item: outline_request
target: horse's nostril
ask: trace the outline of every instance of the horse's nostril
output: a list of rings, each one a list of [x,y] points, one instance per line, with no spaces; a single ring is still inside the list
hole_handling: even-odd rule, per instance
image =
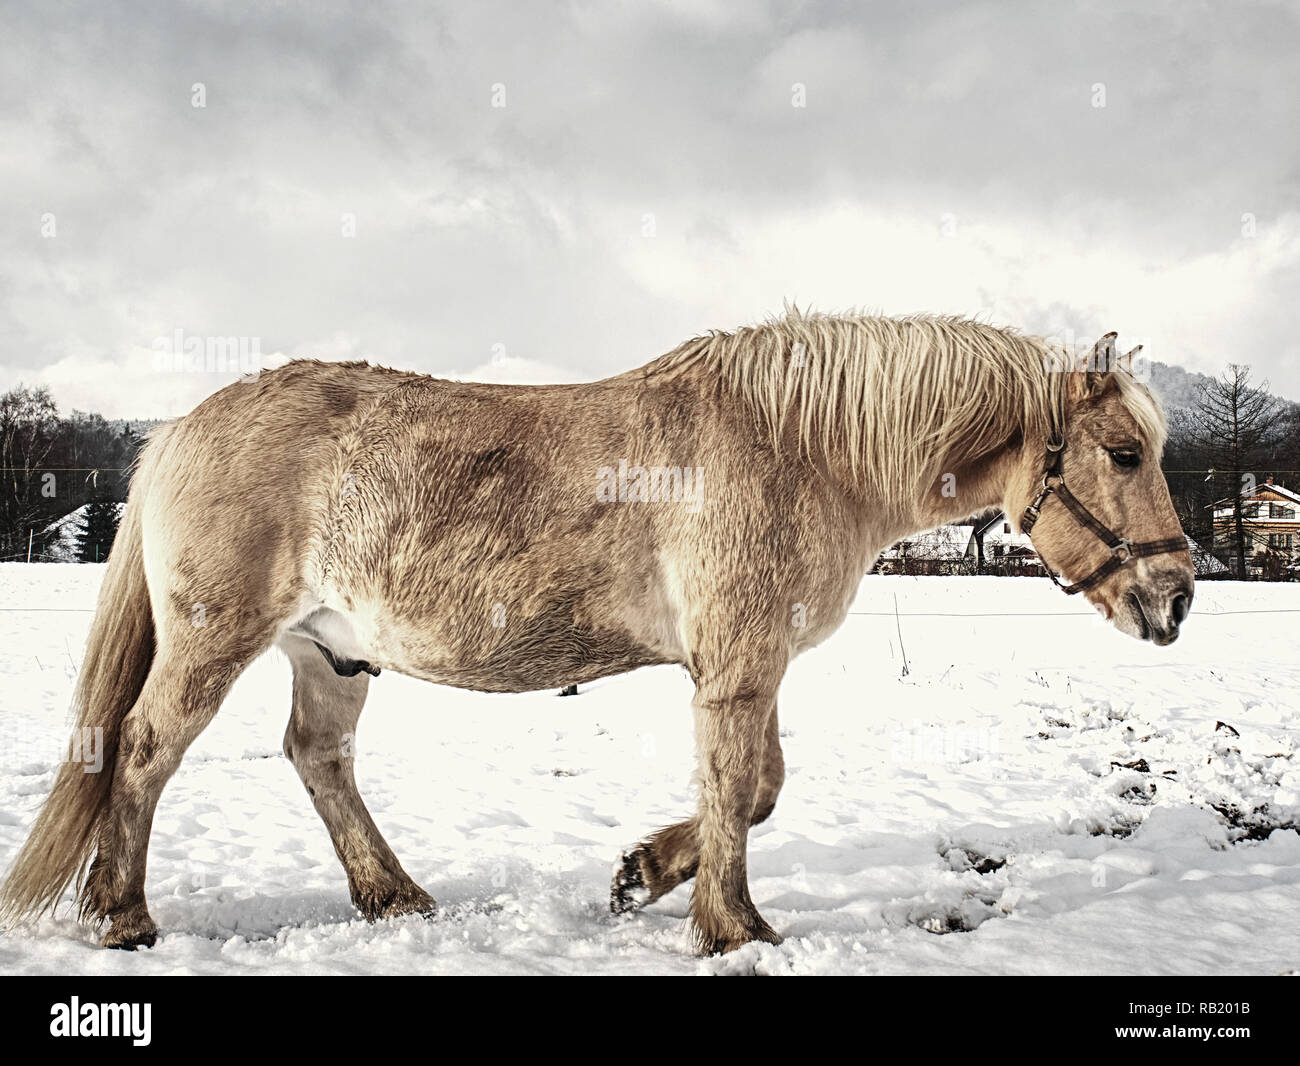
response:
[[[1179,593],[1174,598],[1171,604],[1171,613],[1172,619],[1175,625],[1180,625],[1188,615],[1190,602],[1189,597],[1184,593]]]

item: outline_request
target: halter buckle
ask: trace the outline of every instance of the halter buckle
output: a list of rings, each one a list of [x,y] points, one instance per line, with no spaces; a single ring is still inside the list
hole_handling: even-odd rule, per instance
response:
[[[1131,541],[1126,538],[1120,537],[1117,542],[1109,548],[1111,553],[1123,566],[1133,558],[1133,546]]]

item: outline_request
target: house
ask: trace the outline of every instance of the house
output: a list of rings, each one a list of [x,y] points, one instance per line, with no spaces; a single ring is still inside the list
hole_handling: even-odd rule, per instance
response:
[[[880,555],[873,572],[887,574],[956,574],[976,572],[972,557],[967,554],[973,531],[973,525],[946,525],[899,541]]]
[[[1010,522],[1000,514],[995,520],[979,524],[947,525],[900,541],[881,554],[872,572],[886,574],[932,575],[939,574],[987,574],[1009,576],[1046,576],[1046,570],[1036,552],[1028,535],[1012,531]],[[1185,537],[1198,580],[1231,577],[1231,571],[1225,564],[1190,537]]]
[[[1003,516],[989,522],[948,525],[898,541],[879,557],[873,572],[887,574],[980,574],[1041,575],[1045,573],[1027,535],[1012,532],[1010,524]]]
[[[975,530],[968,548],[968,553],[972,561],[978,561],[981,539],[983,560],[982,572],[1009,574],[1020,576],[1044,576],[1046,572],[1027,534],[1013,531],[1011,524],[1004,516],[1000,515],[992,521],[985,523]]]
[[[1300,566],[1300,493],[1276,483],[1271,476],[1253,492],[1241,495],[1241,513],[1244,536],[1244,552],[1248,569],[1257,574],[1261,572],[1270,558],[1282,568]],[[1222,558],[1234,553],[1237,543],[1234,514],[1234,497],[1228,497],[1212,503],[1213,550]]]

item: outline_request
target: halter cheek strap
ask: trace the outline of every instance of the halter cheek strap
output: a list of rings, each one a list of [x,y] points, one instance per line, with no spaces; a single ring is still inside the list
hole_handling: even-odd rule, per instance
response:
[[[1059,438],[1048,443],[1045,469],[1040,490],[1026,509],[1020,523],[1021,530],[1027,535],[1031,533],[1049,496],[1056,495],[1078,522],[1105,543],[1111,554],[1110,558],[1085,577],[1069,585],[1062,583],[1044,559],[1045,569],[1054,584],[1068,594],[1075,594],[1096,586],[1133,559],[1187,550],[1186,540],[1182,536],[1155,541],[1135,543],[1117,535],[1096,518],[1067,488],[1063,475],[1064,440]]]

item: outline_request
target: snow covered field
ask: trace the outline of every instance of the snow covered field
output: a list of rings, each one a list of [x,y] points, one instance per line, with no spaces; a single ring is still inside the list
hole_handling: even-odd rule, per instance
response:
[[[1297,658],[1300,585],[1202,583],[1181,641],[1161,650],[1120,635],[1042,579],[866,578],[850,619],[833,639],[796,662],[782,687],[781,718],[789,778],[774,817],[751,833],[750,876],[755,903],[786,940],[703,961],[690,956],[684,887],[639,915],[616,919],[606,910],[611,866],[623,847],[691,810],[691,684],[677,668],[648,669],[585,687],[579,697],[474,695],[384,674],[375,682],[360,726],[357,771],[363,796],[408,872],[440,901],[441,915],[368,925],[355,917],[326,832],[279,746],[288,711],[289,666],[276,652],[253,664],[162,796],[152,840],[147,891],[163,936],[151,952],[100,952],[88,932],[64,916],[0,936],[0,973],[1280,973],[1300,969],[1300,668]],[[51,782],[65,740],[70,689],[103,567],[2,564],[0,578],[0,863],[6,869]],[[896,595],[909,671],[905,675],[894,609]]]

